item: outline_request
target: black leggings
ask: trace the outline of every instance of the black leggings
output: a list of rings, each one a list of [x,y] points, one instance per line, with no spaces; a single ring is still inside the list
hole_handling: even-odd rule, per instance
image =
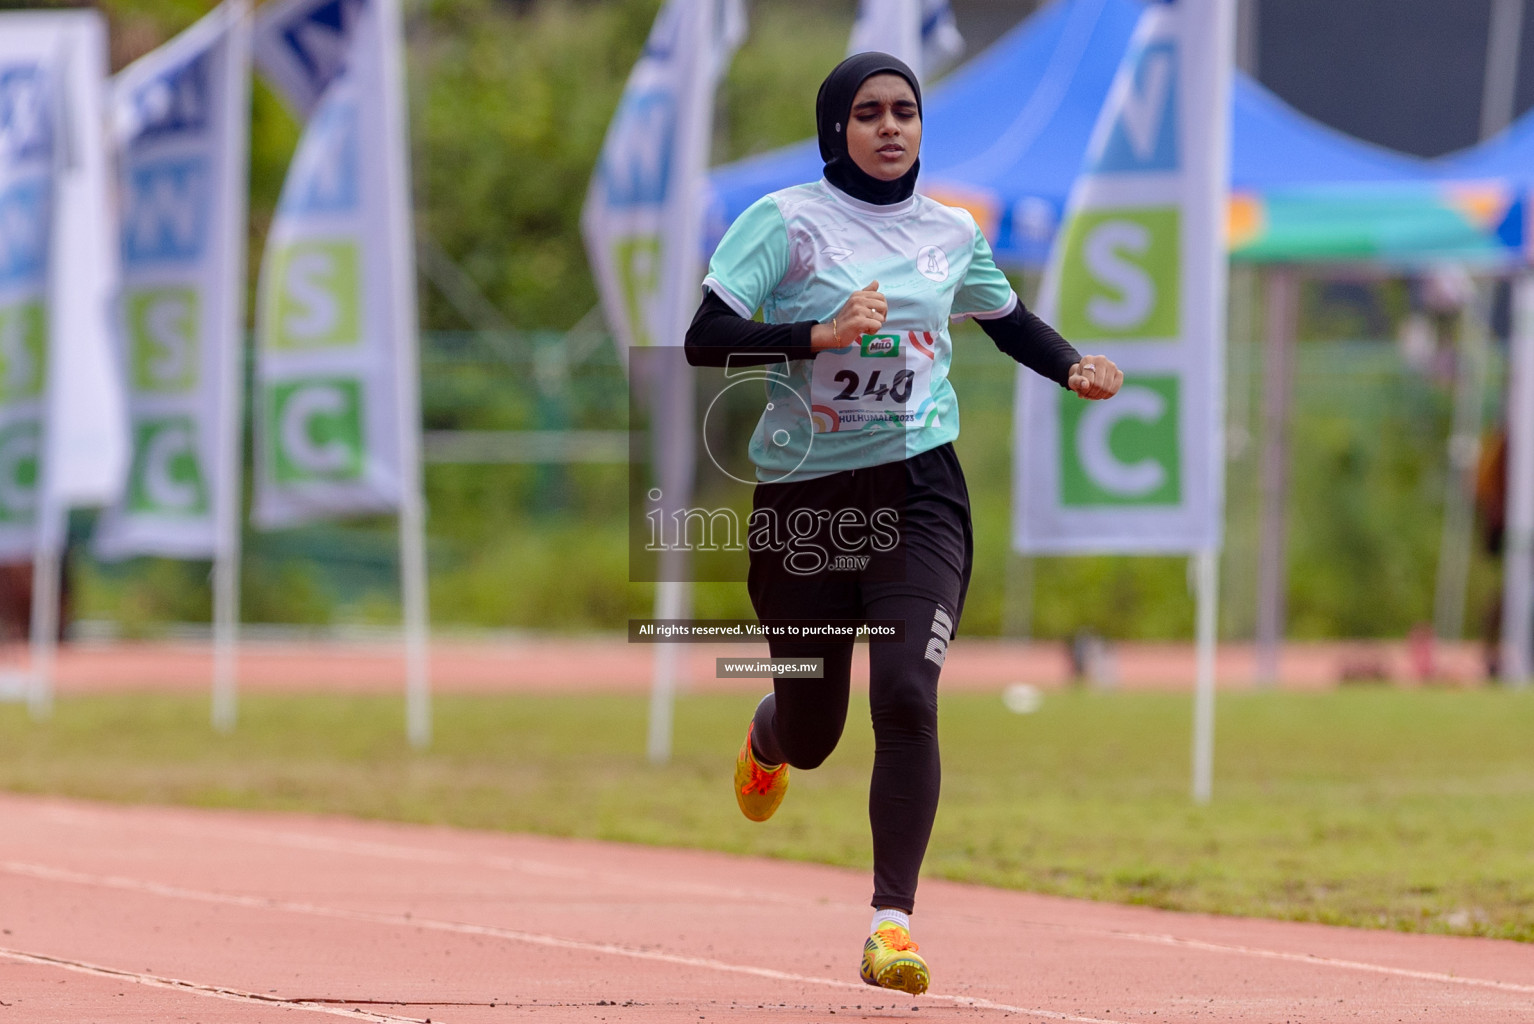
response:
[[[873,906],[913,910],[918,875],[930,837],[938,803],[941,773],[937,729],[937,689],[941,663],[927,656],[935,621],[943,634],[951,633],[951,611],[928,597],[892,596],[868,601],[863,612],[869,619],[905,621],[904,643],[870,642],[870,707],[876,746],[869,798],[874,864]],[[834,749],[842,734],[848,707],[853,642],[772,642],[772,657],[824,657],[823,679],[775,679],[773,692],[759,704],[754,718],[753,745],[762,761],[807,769],[818,767]]]
[[[806,575],[792,569],[783,554],[753,550],[749,591],[761,619],[902,620],[903,640],[870,642],[870,701],[876,748],[869,800],[874,862],[874,906],[911,910],[939,799],[940,765],[937,730],[937,688],[947,646],[956,631],[969,579],[973,548],[966,485],[950,444],[903,461],[804,481],[757,486],[755,508],[773,510],[784,523],[799,509],[824,515],[848,508],[898,510],[899,544],[853,572],[829,568]],[[774,640],[769,644],[773,657],[825,659],[822,679],[774,679],[774,692],[758,706],[752,739],[760,760],[806,769],[818,767],[835,748],[846,722],[854,644],[848,641]],[[834,551],[830,532],[817,538]]]

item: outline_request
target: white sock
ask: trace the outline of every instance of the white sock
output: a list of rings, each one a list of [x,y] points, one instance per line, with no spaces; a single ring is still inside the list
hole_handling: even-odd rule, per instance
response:
[[[877,931],[880,926],[885,923],[894,923],[909,931],[909,915],[897,909],[879,909],[874,913],[870,929],[870,933]]]

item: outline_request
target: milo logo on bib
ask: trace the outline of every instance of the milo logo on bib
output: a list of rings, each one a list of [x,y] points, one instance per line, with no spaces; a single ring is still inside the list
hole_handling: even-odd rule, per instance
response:
[[[932,370],[936,356],[933,332],[911,332],[904,335],[894,333],[863,335],[858,344],[819,353],[813,365],[811,381],[811,408],[814,431],[820,433],[881,429],[914,429],[934,424],[936,417],[932,395]]]

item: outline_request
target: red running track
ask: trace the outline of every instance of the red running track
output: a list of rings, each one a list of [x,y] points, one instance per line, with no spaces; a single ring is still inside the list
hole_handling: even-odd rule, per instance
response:
[[[1534,946],[1489,940],[1413,935],[1163,912],[926,880],[913,929],[934,969],[934,992],[915,998],[868,988],[856,980],[869,882],[864,872],[688,851],[303,816],[106,805],[0,794],[0,1024],[154,1021],[226,1022],[431,1021],[446,1024],[585,1021],[903,1021],[1258,1022],[1534,1021]]]

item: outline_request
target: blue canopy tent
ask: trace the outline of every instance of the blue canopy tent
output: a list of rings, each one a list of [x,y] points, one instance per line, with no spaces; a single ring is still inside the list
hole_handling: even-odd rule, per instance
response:
[[[1137,0],[1057,0],[927,92],[922,150],[922,190],[937,199],[972,210],[1001,262],[1012,265],[1042,265],[1087,146],[1094,123],[1142,9]],[[1233,91],[1232,250],[1238,258],[1278,260],[1506,258],[1509,231],[1522,225],[1508,198],[1479,187],[1446,185],[1444,168],[1354,139],[1303,116],[1245,75],[1238,73]],[[814,139],[715,169],[709,223],[712,243],[741,211],[766,193],[820,176],[821,163]]]
[[[1001,260],[1034,265],[1044,260],[1067,193],[1079,169],[1097,115],[1141,10],[1135,0],[1062,0],[1039,12],[930,90],[924,96],[923,192],[972,208]],[[714,170],[715,201],[710,219],[716,237],[752,202],[773,190],[820,177],[821,162],[815,140],[811,140]]]
[[[1534,185],[1534,111],[1529,111],[1497,135],[1476,145],[1439,158],[1434,163],[1438,173],[1445,177],[1464,180],[1504,180],[1525,186]]]

